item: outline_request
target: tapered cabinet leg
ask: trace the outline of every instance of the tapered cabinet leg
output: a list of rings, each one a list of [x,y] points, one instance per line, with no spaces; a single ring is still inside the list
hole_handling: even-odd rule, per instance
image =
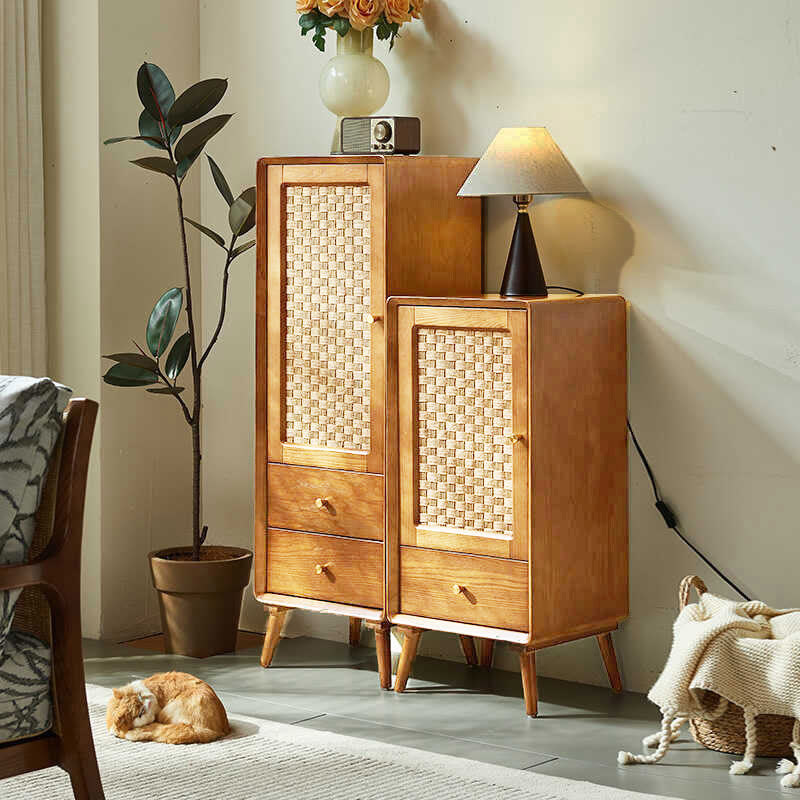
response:
[[[398,693],[405,691],[406,685],[416,654],[420,638],[422,633],[421,629],[410,627],[400,627],[399,629],[403,634],[403,641],[401,655],[395,680],[394,691]]]
[[[459,637],[462,650],[466,661],[469,666],[476,666],[478,662],[474,639],[472,636],[460,635]]]
[[[362,621],[360,618],[354,617],[349,617],[349,643],[351,647],[359,647],[361,639]]]
[[[269,667],[271,663],[278,644],[286,615],[288,609],[277,607],[267,606],[268,620],[260,662],[262,667]]]
[[[479,663],[481,667],[491,668],[493,660],[495,644],[495,641],[491,639],[480,639],[480,656]]]
[[[387,622],[366,622],[367,627],[374,631],[380,684],[381,688],[387,690],[391,688],[391,658],[390,633],[391,625]],[[351,618],[351,638],[352,636],[352,626],[353,618]]]
[[[522,681],[526,713],[529,716],[535,717],[538,712],[538,693],[535,658],[535,650],[524,647],[519,647],[520,669]]]
[[[605,633],[597,636],[598,643],[602,657],[612,690],[616,693],[622,692],[622,682],[619,670],[611,633]]]

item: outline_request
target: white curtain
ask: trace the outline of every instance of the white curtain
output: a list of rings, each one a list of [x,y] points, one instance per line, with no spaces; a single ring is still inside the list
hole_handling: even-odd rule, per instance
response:
[[[44,232],[40,26],[41,0],[0,0],[0,373],[43,376],[47,369],[46,360]]]

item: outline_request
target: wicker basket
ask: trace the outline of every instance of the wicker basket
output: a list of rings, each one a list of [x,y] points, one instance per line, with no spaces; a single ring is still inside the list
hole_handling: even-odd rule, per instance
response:
[[[731,754],[742,754],[745,750],[745,729],[743,709],[733,703],[729,703],[726,711],[714,720],[693,719],[689,722],[691,733],[696,741],[709,749]],[[794,722],[793,717],[774,715],[759,715],[756,719],[757,740],[758,744],[756,755],[764,757],[791,758],[793,754],[790,746]],[[699,595],[708,590],[704,583],[698,576],[687,576],[681,583],[679,592],[680,610],[684,609],[689,600],[690,589],[694,587]],[[706,691],[702,701],[703,706],[708,712],[717,707],[721,699],[714,692]]]

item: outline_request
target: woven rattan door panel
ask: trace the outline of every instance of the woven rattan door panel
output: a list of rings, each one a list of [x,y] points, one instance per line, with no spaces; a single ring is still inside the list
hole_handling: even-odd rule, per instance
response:
[[[526,560],[528,491],[527,392],[528,372],[526,312],[517,310],[405,307],[400,309],[398,323],[400,465],[400,537],[403,545]]]
[[[269,177],[276,190],[269,193],[268,228],[270,234],[269,285],[270,297],[268,376],[276,402],[269,406],[269,461],[372,472],[383,472],[383,341],[382,314],[385,280],[384,272],[383,173],[380,165],[271,166]]]

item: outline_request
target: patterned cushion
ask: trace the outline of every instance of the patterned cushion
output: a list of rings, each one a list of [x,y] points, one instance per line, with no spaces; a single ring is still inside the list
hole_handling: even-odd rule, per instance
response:
[[[61,416],[72,391],[46,378],[0,376],[0,564],[14,564],[25,562],[35,531],[35,516],[44,486],[48,463],[61,429]],[[0,658],[13,620],[13,610],[21,590],[0,593]]]
[[[13,630],[7,638],[4,656],[0,660],[0,742],[7,742],[37,735],[48,730],[52,724],[52,707],[50,689],[51,659],[50,649],[33,635]]]

